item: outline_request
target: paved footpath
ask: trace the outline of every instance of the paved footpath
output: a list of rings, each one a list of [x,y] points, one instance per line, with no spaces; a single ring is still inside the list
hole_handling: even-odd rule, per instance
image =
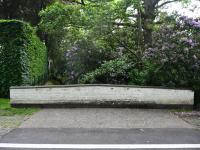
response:
[[[12,150],[16,149],[19,150],[29,149],[33,150],[44,149],[68,149],[110,149],[153,149],[200,149],[200,130],[195,128],[187,123],[180,119],[168,110],[146,109],[123,109],[82,108],[78,109],[44,109],[35,114],[23,123],[19,128],[15,129],[2,137],[0,140],[0,150]]]

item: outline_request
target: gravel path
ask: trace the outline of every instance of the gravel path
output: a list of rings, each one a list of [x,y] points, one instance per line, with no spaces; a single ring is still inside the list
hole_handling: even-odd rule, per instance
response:
[[[177,115],[182,119],[192,125],[198,128],[200,128],[200,111],[193,111],[191,112],[175,112],[176,116]]]
[[[21,124],[20,128],[194,128],[192,126],[181,119],[168,110],[148,109],[125,109],[95,108],[78,108],[74,109],[43,109],[37,113],[36,113],[23,123]]]

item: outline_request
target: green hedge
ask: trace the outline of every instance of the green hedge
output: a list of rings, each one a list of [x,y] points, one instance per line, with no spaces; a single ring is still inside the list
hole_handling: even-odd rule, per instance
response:
[[[0,20],[0,97],[8,96],[9,92],[9,86],[26,85],[31,85],[40,84],[45,78],[47,70],[47,53],[45,45],[42,43],[36,35],[35,29],[28,24],[21,21],[15,20]]]

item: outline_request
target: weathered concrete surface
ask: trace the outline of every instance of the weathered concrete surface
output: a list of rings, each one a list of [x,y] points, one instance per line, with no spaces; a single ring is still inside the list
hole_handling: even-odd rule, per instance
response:
[[[14,105],[15,104],[64,104],[105,104],[116,105],[114,104],[139,105],[137,104],[143,105],[147,104],[148,105],[187,105],[192,106],[194,102],[194,92],[190,90],[167,89],[161,88],[145,87],[125,86],[103,85],[75,85],[73,86],[53,86],[21,87],[12,87],[10,90],[11,103]]]
[[[40,112],[36,113],[29,119],[22,124],[21,124],[20,128],[192,128],[194,127],[185,122],[177,116],[167,110],[149,109],[105,109],[97,108],[98,109],[91,108],[81,108],[77,109],[42,109]]]

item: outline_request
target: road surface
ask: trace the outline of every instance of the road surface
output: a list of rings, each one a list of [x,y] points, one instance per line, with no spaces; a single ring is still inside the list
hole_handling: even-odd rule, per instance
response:
[[[34,115],[23,123],[19,128],[15,129],[2,137],[0,140],[0,150],[21,150],[28,149],[34,150],[45,149],[49,150],[54,149],[54,150],[61,149],[85,149],[83,150],[92,149],[145,149],[177,149],[200,149],[200,130],[195,128],[187,123],[180,119],[168,110],[144,109],[108,109],[89,108],[91,109],[82,108],[80,109],[44,109]]]

